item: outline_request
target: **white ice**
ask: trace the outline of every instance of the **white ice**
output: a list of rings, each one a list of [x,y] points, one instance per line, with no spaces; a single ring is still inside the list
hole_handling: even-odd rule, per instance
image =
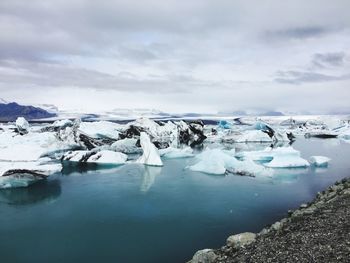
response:
[[[80,132],[81,131],[90,137],[95,138],[106,138],[118,139],[119,137],[119,133],[123,128],[125,126],[116,123],[105,121],[98,121],[96,122],[81,122],[79,128]]]
[[[142,156],[135,162],[141,163],[146,165],[157,166],[163,166],[163,164],[159,154],[158,150],[153,143],[152,143],[148,134],[144,132],[141,132],[140,137],[140,142],[143,152]]]
[[[257,164],[251,160],[247,160],[241,161],[233,157],[227,152],[223,150],[219,149],[207,149],[196,156],[198,162],[188,168],[193,171],[197,171],[210,174],[224,174],[228,172],[244,175],[255,176],[271,176],[273,171],[269,169]]]
[[[91,156],[87,161],[89,163],[108,164],[124,164],[126,161],[128,157],[127,155],[119,152],[110,151],[106,150],[102,150]]]
[[[273,154],[273,159],[269,162],[263,164],[267,167],[274,168],[298,168],[307,167],[310,165],[308,161],[304,159],[300,156],[300,151],[298,151],[291,147],[282,147],[276,150],[272,150]]]
[[[53,163],[46,163],[46,160],[40,160],[33,162],[0,162],[0,188],[25,187],[26,187],[35,182],[42,179],[46,176],[48,176],[57,172],[60,172],[62,168],[61,164]],[[29,172],[33,172],[42,175],[43,177],[33,175],[29,173]],[[15,170],[24,170],[13,174],[10,172]],[[5,175],[9,173],[12,175]],[[24,171],[29,171],[28,173]]]
[[[77,151],[72,151],[65,154],[63,158],[64,161],[77,162],[91,163],[104,164],[111,164],[115,165],[124,164],[126,161],[128,157],[127,155],[119,152],[116,152],[108,150],[103,150],[96,152],[90,151],[81,150]]]
[[[310,163],[315,166],[319,167],[323,167],[328,166],[328,164],[331,160],[330,158],[323,156],[311,156],[310,159]]]
[[[190,147],[186,147],[181,149],[172,147],[167,147],[169,148],[161,149],[159,151],[160,156],[168,159],[181,158],[185,158],[192,157],[194,156],[193,151]]]
[[[22,129],[22,131],[26,131],[28,130],[30,126],[27,120],[23,117],[18,117],[15,124],[16,124],[17,129],[21,131]]]
[[[128,154],[138,153],[142,152],[140,147],[136,147],[137,139],[133,138],[124,138],[126,139],[119,140],[113,143],[110,147],[113,151],[120,152]]]

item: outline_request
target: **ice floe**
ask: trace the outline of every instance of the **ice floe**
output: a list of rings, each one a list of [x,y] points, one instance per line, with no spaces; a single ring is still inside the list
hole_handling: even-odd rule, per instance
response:
[[[123,128],[125,126],[116,123],[105,121],[99,121],[95,122],[81,122],[79,128],[79,130],[90,137],[95,138],[103,138],[118,139],[119,137],[119,133]]]
[[[294,148],[290,146],[288,147],[278,147],[276,148],[268,147],[263,150],[256,151],[252,151],[240,152],[236,154],[236,157],[243,160],[248,159],[256,161],[263,162],[266,167],[277,168],[289,168],[306,167],[310,165],[305,159],[301,158],[299,151],[294,149]]]
[[[161,149],[159,151],[160,156],[168,159],[181,158],[185,158],[192,157],[194,156],[193,151],[190,147],[181,148],[167,147],[169,148]]]
[[[246,160],[242,161],[235,158],[231,156],[223,150],[219,149],[207,149],[196,156],[198,162],[188,167],[190,170],[195,171],[211,174],[225,174],[226,172],[238,174],[242,175],[255,176],[271,176],[273,171],[269,169],[257,164],[251,160]]]
[[[310,159],[310,163],[315,166],[318,167],[324,167],[328,166],[328,164],[331,160],[330,158],[323,156],[311,156]]]
[[[62,167],[61,164],[53,163],[46,163],[39,160],[34,162],[0,162],[0,188],[26,187],[40,180],[44,179],[50,175],[61,171]]]
[[[273,154],[273,158],[270,162],[266,163],[264,163],[264,166],[272,168],[300,168],[307,167],[310,165],[308,161],[304,159],[300,156],[300,151],[293,149],[295,148],[289,147],[284,147],[286,148],[281,148],[274,152]]]

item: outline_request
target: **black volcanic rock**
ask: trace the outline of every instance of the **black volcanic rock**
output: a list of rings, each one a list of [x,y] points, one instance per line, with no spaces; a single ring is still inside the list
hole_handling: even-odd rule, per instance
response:
[[[56,116],[56,114],[47,112],[47,111],[37,107],[20,105],[14,102],[6,104],[0,103],[0,121],[14,121],[19,117],[23,117],[27,119],[27,120],[38,119],[47,118]]]

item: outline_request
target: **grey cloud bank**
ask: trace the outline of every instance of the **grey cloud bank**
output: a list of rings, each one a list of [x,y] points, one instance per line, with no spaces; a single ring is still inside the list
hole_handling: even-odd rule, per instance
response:
[[[0,93],[2,98],[23,103],[52,103],[63,109],[82,109],[88,111],[108,110],[115,108],[154,108],[174,112],[209,112],[254,109],[281,110],[319,112],[333,112],[339,109],[349,109],[350,60],[348,48],[350,44],[350,1],[223,1],[151,1],[67,1],[63,0],[49,1],[12,1],[2,0],[0,4]]]

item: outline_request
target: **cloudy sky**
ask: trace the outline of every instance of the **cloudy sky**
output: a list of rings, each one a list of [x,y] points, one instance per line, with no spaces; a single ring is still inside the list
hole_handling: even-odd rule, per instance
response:
[[[241,0],[188,0],[184,1],[172,0],[101,0],[97,1],[81,0],[0,0],[0,98],[27,104],[47,103],[56,105],[61,109],[76,109],[95,112],[120,108],[153,108],[171,112],[209,112],[243,110],[258,110],[308,111],[313,113],[350,111],[350,0],[285,0]]]

